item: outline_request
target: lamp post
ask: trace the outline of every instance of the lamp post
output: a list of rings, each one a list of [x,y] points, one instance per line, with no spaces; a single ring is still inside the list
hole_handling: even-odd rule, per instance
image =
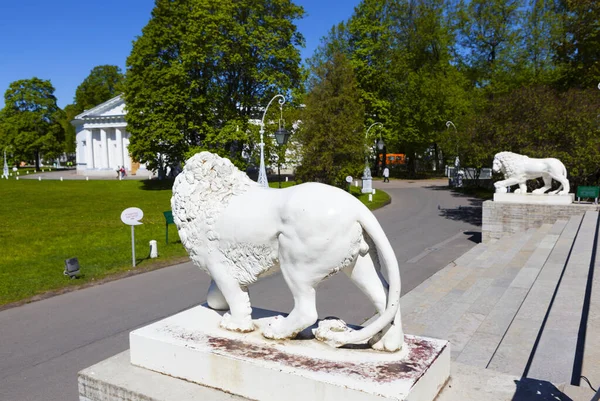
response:
[[[281,103],[280,108],[281,115],[280,113],[279,127],[275,133],[275,138],[277,142],[279,147],[280,147],[286,144],[289,138],[290,134],[282,125],[283,120],[282,116]],[[278,167],[278,185],[280,189],[281,187],[280,163],[280,155],[278,155],[278,161],[277,159]]]
[[[457,187],[462,187],[462,182],[460,174],[460,161],[458,149],[458,142],[457,129],[453,122],[451,121],[447,121],[446,124],[447,128],[453,127],[455,131],[456,143],[456,156],[455,160],[454,185]]]
[[[363,172],[362,183],[362,188],[361,193],[372,193],[372,177],[370,167],[368,161],[368,156],[369,155],[365,154],[365,167]],[[378,150],[382,150],[384,145],[383,140],[380,133],[379,139],[376,143]],[[379,122],[374,122],[376,123],[371,124],[367,130],[365,136],[365,138],[367,141],[369,132],[372,127],[376,125],[381,125],[383,128],[383,124]],[[377,157],[378,159],[378,152]]]
[[[2,178],[4,178],[8,179],[9,173],[9,172],[6,155],[6,148],[4,151],[4,160],[3,173]]]
[[[278,94],[273,97],[269,102],[265,109],[261,120],[260,133],[260,166],[258,180],[257,182],[262,186],[266,188],[268,187],[268,183],[265,165],[264,158],[264,120],[268,109],[271,104],[276,98],[280,97],[279,101],[280,109],[282,109],[282,107],[285,102],[285,98],[282,94]],[[282,129],[280,124],[278,131]],[[281,125],[281,119],[280,122]]]

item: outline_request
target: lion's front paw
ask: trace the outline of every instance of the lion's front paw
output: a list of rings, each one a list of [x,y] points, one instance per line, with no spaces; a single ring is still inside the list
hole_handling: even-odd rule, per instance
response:
[[[498,186],[500,187],[496,187],[495,192],[498,193],[507,193],[507,188],[502,186]]]
[[[532,193],[535,194],[543,194],[545,193],[547,189],[545,188],[540,188],[533,190]]]
[[[247,316],[241,319],[235,319],[230,313],[226,313],[221,320],[220,327],[230,331],[242,332],[244,333],[254,331],[255,327],[251,318],[251,316]]]
[[[570,193],[567,191],[563,190],[558,193],[560,195],[567,195]]]
[[[295,337],[297,333],[292,331],[287,327],[286,322],[284,317],[280,315],[270,318],[270,319],[263,329],[262,335],[266,338],[270,339],[279,340],[289,339]]]
[[[521,194],[522,192],[520,188],[517,189],[513,192],[516,194]]]

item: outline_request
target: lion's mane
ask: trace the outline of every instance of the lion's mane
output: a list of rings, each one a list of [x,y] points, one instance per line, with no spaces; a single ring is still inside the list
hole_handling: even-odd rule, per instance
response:
[[[207,247],[209,251],[218,245],[219,236],[214,230],[214,225],[221,213],[227,206],[232,197],[244,193],[253,187],[258,187],[257,183],[251,180],[228,160],[209,152],[201,152],[190,158],[185,164],[183,171],[176,177],[173,187],[173,196],[171,200],[171,204],[174,221],[178,228],[181,241],[193,258],[193,250],[200,246]]]
[[[524,175],[523,167],[525,166],[524,160],[529,158],[529,157],[511,152],[504,151],[496,154],[494,158],[500,161],[504,170],[503,172],[506,178]]]

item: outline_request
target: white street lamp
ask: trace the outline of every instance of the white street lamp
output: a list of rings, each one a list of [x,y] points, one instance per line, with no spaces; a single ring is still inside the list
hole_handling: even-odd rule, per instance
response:
[[[454,184],[457,187],[462,187],[462,182],[460,172],[460,161],[458,149],[458,140],[457,129],[453,122],[451,121],[447,121],[446,123],[446,127],[448,128],[453,127],[455,131],[456,143],[456,157],[455,161]]]
[[[2,178],[4,178],[8,179],[9,173],[9,172],[6,155],[6,150],[4,150],[4,160],[3,173]]]
[[[285,102],[285,98],[282,94],[278,94],[273,97],[268,104],[265,109],[261,120],[260,133],[260,166],[258,180],[257,182],[263,187],[268,188],[268,183],[265,165],[264,158],[264,120],[268,109],[271,104],[276,98],[280,97],[279,102],[280,110]],[[278,132],[283,130],[280,125]]]
[[[365,167],[363,172],[362,183],[362,193],[372,193],[372,181],[371,170],[368,161],[368,154],[365,154]],[[380,132],[379,139],[376,143],[378,149],[381,150],[383,149],[384,143]],[[370,125],[365,134],[365,138],[367,141],[369,132],[372,127],[376,125],[381,125],[383,128],[383,124],[379,122],[376,122]]]

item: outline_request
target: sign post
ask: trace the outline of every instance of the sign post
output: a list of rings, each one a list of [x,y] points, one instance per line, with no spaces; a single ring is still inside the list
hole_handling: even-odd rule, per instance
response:
[[[136,267],[135,248],[135,237],[134,226],[143,224],[139,220],[143,219],[143,211],[140,209],[135,207],[131,207],[124,210],[121,214],[121,219],[124,224],[132,226],[131,227],[132,254],[132,263],[133,267]]]

